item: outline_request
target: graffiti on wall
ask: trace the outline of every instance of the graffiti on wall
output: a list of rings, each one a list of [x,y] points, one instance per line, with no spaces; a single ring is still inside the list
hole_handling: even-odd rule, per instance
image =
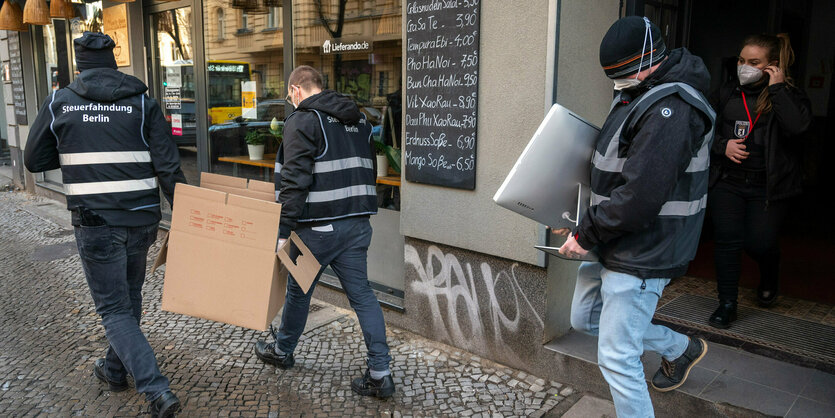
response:
[[[532,323],[539,333],[545,327],[542,319],[525,293],[516,276],[517,262],[497,272],[486,261],[479,264],[480,271],[475,271],[470,263],[462,264],[454,254],[444,252],[434,245],[427,246],[427,258],[423,262],[416,248],[408,243],[405,248],[405,263],[416,270],[418,278],[410,283],[410,289],[417,294],[425,296],[432,319],[432,328],[437,338],[471,351],[482,352],[487,346],[518,359],[516,350],[511,349],[504,339],[520,332],[523,322]]]

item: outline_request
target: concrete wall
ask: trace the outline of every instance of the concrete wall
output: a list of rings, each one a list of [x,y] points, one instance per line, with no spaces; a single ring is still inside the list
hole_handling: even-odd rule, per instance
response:
[[[560,6],[557,92],[556,101],[579,114],[599,126],[603,123],[608,112],[613,96],[613,82],[606,77],[599,64],[599,44],[611,24],[619,17],[619,0],[596,0],[592,2],[580,0],[562,0]],[[550,257],[547,273],[547,307],[544,334],[541,339],[546,342],[567,332],[570,328],[570,309],[579,263]],[[553,236],[551,245],[560,245],[563,240]]]
[[[476,189],[470,191],[404,182],[402,187],[401,216],[401,231],[404,235],[533,264],[537,262],[537,251],[532,246],[537,243],[538,224],[496,205],[491,199],[544,116],[547,76],[547,37],[549,25],[548,14],[552,0],[483,0],[481,6],[480,50]]]

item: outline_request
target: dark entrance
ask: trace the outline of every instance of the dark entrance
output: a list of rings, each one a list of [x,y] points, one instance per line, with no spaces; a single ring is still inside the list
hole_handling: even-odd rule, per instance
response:
[[[791,70],[795,83],[807,93],[812,101],[814,121],[804,140],[804,194],[792,202],[791,210],[781,232],[780,301],[768,311],[756,306],[753,289],[759,285],[758,265],[743,255],[743,272],[740,285],[740,304],[746,308],[747,319],[756,320],[751,329],[741,326],[720,332],[707,326],[707,317],[715,307],[716,299],[712,224],[706,220],[698,253],[688,272],[689,279],[674,281],[659,304],[657,319],[680,327],[690,332],[712,333],[715,339],[758,351],[780,353],[780,357],[792,357],[799,362],[832,370],[835,366],[835,352],[804,353],[803,348],[811,345],[832,346],[835,340],[835,222],[832,218],[833,206],[828,196],[835,178],[835,172],[826,169],[827,159],[835,150],[831,132],[835,125],[835,85],[832,81],[835,59],[831,42],[835,37],[835,3],[827,0],[743,0],[731,2],[719,0],[635,0],[625,2],[625,14],[644,14],[658,24],[671,48],[686,47],[704,60],[712,76],[712,89],[718,89],[723,82],[734,77],[739,46],[745,35],[761,33],[789,33],[797,59]],[[803,343],[797,350],[788,343],[779,341],[778,334],[797,330]]]

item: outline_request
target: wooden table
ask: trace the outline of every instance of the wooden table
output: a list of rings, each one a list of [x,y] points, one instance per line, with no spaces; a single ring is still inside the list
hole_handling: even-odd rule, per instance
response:
[[[236,177],[238,176],[238,165],[240,164],[258,167],[263,167],[264,181],[271,182],[271,169],[274,169],[275,165],[275,160],[276,154],[264,154],[263,159],[255,160],[250,159],[249,156],[228,156],[218,157],[218,161],[233,163],[233,168],[232,175]]]
[[[276,154],[264,154],[264,159],[256,160],[249,159],[249,156],[228,156],[218,157],[218,161],[233,163],[233,176],[238,176],[238,165],[240,164],[258,167],[262,167],[264,170],[264,181],[272,182],[271,174],[275,167],[275,158]],[[396,186],[401,186],[401,179],[400,175],[390,172],[390,176],[378,177],[377,176],[376,183],[385,185]]]

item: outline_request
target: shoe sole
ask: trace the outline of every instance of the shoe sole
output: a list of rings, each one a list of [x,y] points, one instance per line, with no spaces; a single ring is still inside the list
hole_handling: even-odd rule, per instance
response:
[[[130,387],[126,382],[124,386],[111,383],[107,378],[99,373],[98,369],[94,367],[93,374],[97,378],[102,382],[108,385],[108,390],[112,392],[122,392],[126,390]]]
[[[696,364],[702,360],[708,351],[708,347],[707,343],[704,339],[700,338],[698,339],[702,344],[703,348],[702,352],[687,368],[684,376],[680,382],[670,387],[666,388],[659,388],[654,385],[654,383],[650,382],[651,386],[656,390],[660,392],[668,392],[676,389],[683,385],[686,381],[689,376],[689,373]]]
[[[396,388],[392,388],[383,392],[377,389],[368,389],[358,386],[354,385],[354,382],[351,382],[351,388],[357,395],[366,396],[373,396],[376,398],[382,399],[391,398],[394,394]]]
[[[255,347],[253,350],[257,358],[261,360],[261,361],[279,368],[283,370],[289,369],[293,367],[295,363],[294,361],[288,365],[283,364],[285,363],[280,363],[270,358],[261,355]]]
[[[352,382],[352,391],[362,396],[372,396],[381,399],[386,399],[392,397],[396,389],[393,388],[384,392],[377,390],[372,390],[354,386]]]

